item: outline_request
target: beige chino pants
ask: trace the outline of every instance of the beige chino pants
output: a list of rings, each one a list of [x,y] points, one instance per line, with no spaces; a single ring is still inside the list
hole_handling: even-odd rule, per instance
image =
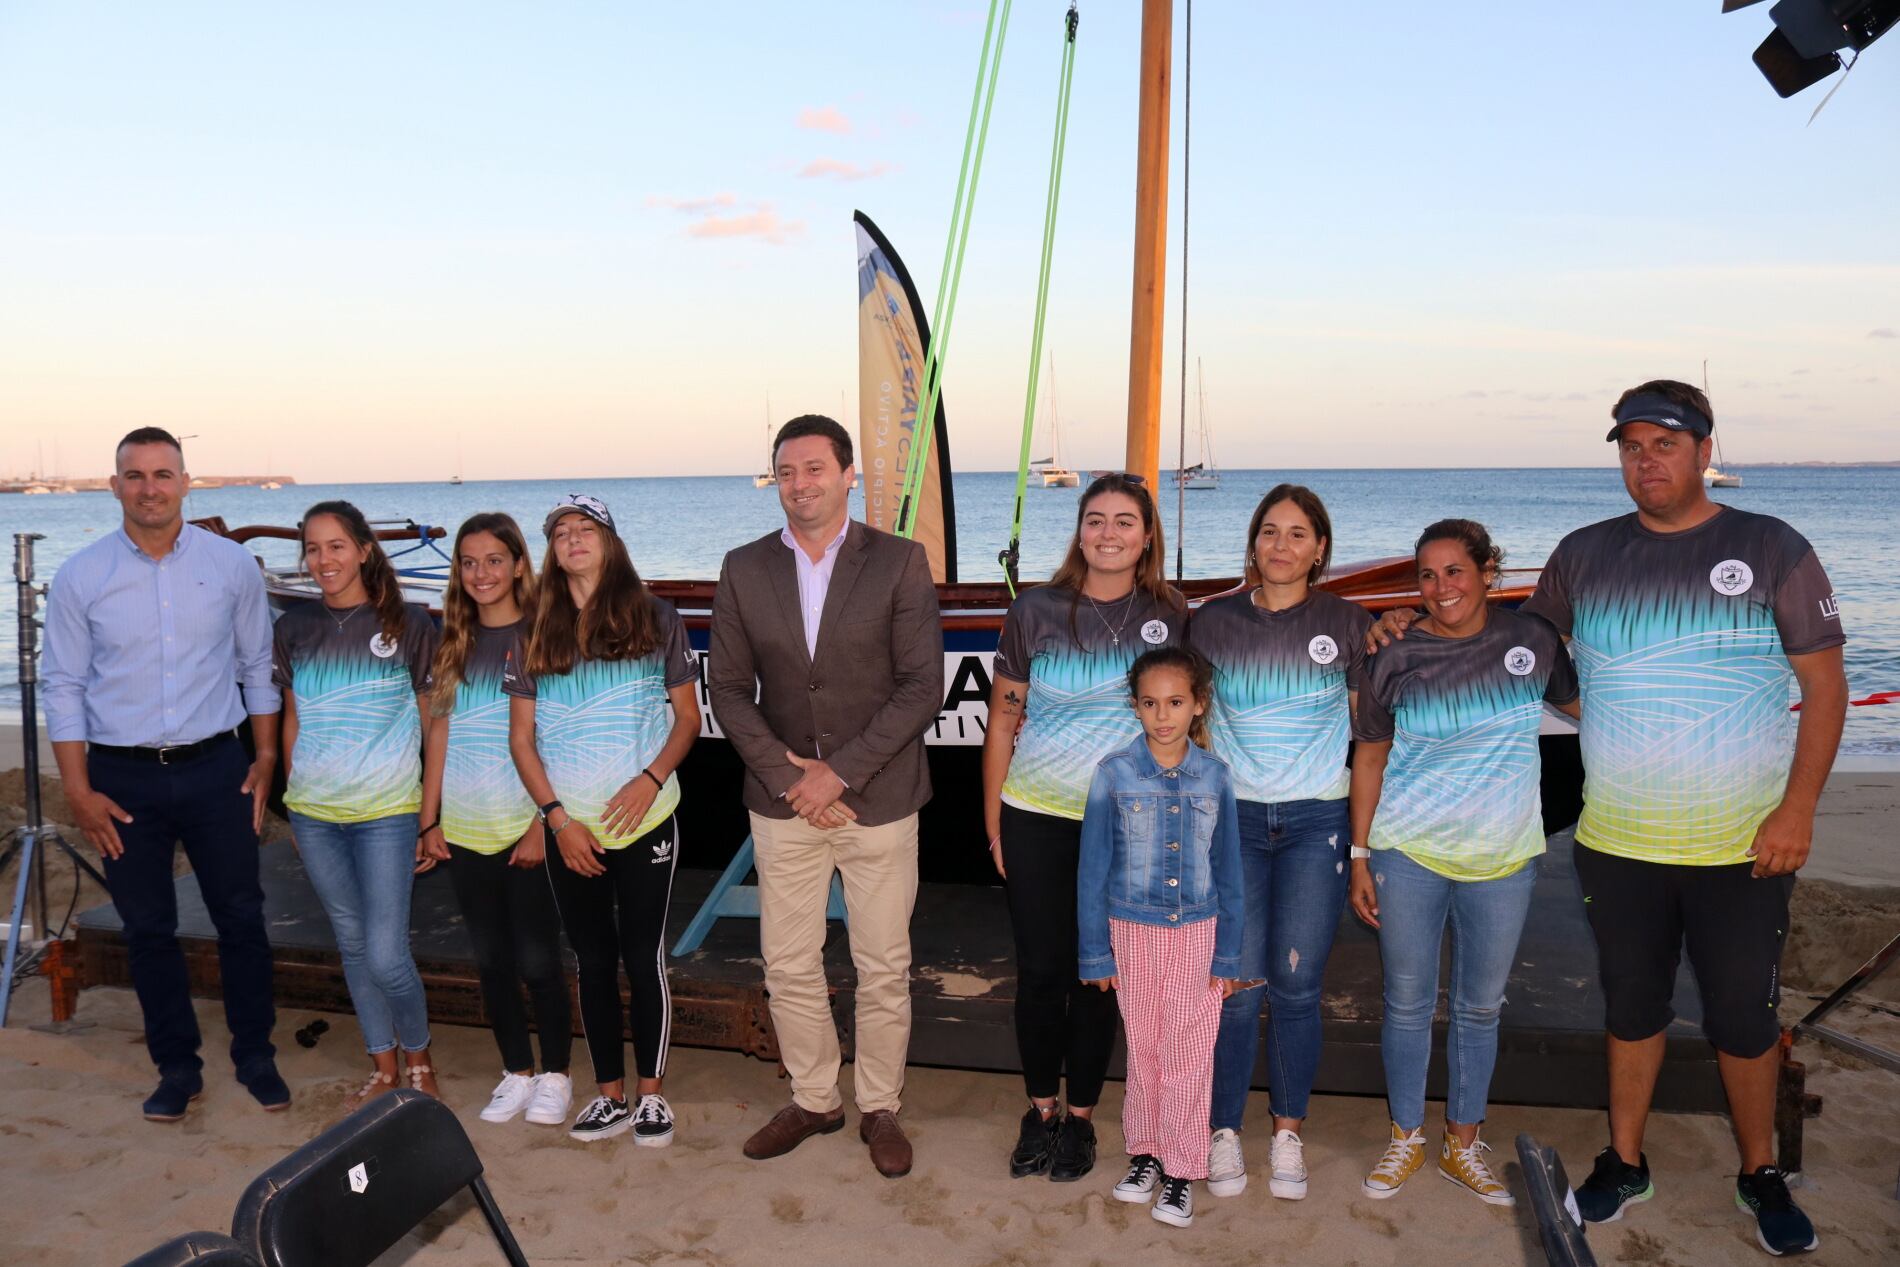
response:
[[[819,829],[800,818],[775,819],[750,814],[759,884],[761,941],[771,1013],[782,1058],[792,1081],[794,1101],[810,1112],[828,1113],[842,1106],[838,1083],[842,1054],[830,1007],[823,958],[830,877],[835,869],[841,876],[848,916],[849,945],[857,974],[855,1025],[855,1094],[860,1112],[900,1109],[911,1022],[910,973],[910,924],[918,887],[918,820],[915,813],[890,824]]]

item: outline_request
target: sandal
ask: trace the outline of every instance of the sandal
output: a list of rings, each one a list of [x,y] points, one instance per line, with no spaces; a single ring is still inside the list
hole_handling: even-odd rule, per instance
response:
[[[365,1103],[378,1094],[395,1089],[397,1084],[395,1075],[376,1069],[361,1089],[354,1093],[352,1099],[359,1105]]]
[[[428,1090],[423,1085],[423,1080],[425,1076],[432,1079],[436,1071],[430,1065],[424,1064],[418,1065],[412,1064],[405,1067],[405,1075],[411,1088],[416,1091],[439,1099],[439,1094]]]

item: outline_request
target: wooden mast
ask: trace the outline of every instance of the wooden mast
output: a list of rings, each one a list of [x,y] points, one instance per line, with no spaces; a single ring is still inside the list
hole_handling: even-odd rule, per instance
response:
[[[1158,498],[1159,416],[1162,370],[1171,89],[1172,0],[1143,0],[1134,261],[1125,470],[1145,477]]]

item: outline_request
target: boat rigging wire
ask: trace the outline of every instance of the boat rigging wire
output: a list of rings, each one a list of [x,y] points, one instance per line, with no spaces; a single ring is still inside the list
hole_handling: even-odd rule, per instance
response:
[[[1053,250],[1071,94],[1079,14],[1076,4],[1071,4],[1066,15],[1063,51],[1036,297],[1010,541],[1007,547],[997,555],[1012,600],[1016,595],[1025,494],[1031,458],[1035,410],[1053,257]]]
[[[1186,364],[1188,337],[1189,202],[1191,169],[1191,118],[1192,0],[1186,0],[1184,57],[1181,288],[1181,331],[1179,409],[1179,443],[1176,478],[1177,495],[1176,552],[1176,584],[1180,585],[1184,576],[1184,530],[1185,498]]]
[[[996,86],[1012,0],[999,0],[991,0],[959,178],[924,368],[895,528],[898,536],[913,539],[915,531],[914,509],[920,498],[934,438],[936,412],[943,362],[947,354],[950,330]]]

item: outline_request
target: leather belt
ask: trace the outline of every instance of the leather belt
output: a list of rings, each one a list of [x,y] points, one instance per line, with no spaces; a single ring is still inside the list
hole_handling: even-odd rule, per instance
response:
[[[88,745],[92,751],[168,766],[192,760],[208,752],[215,746],[237,738],[236,728],[228,731],[222,731],[207,738],[193,743],[158,747],[138,746],[122,746],[94,743]]]

